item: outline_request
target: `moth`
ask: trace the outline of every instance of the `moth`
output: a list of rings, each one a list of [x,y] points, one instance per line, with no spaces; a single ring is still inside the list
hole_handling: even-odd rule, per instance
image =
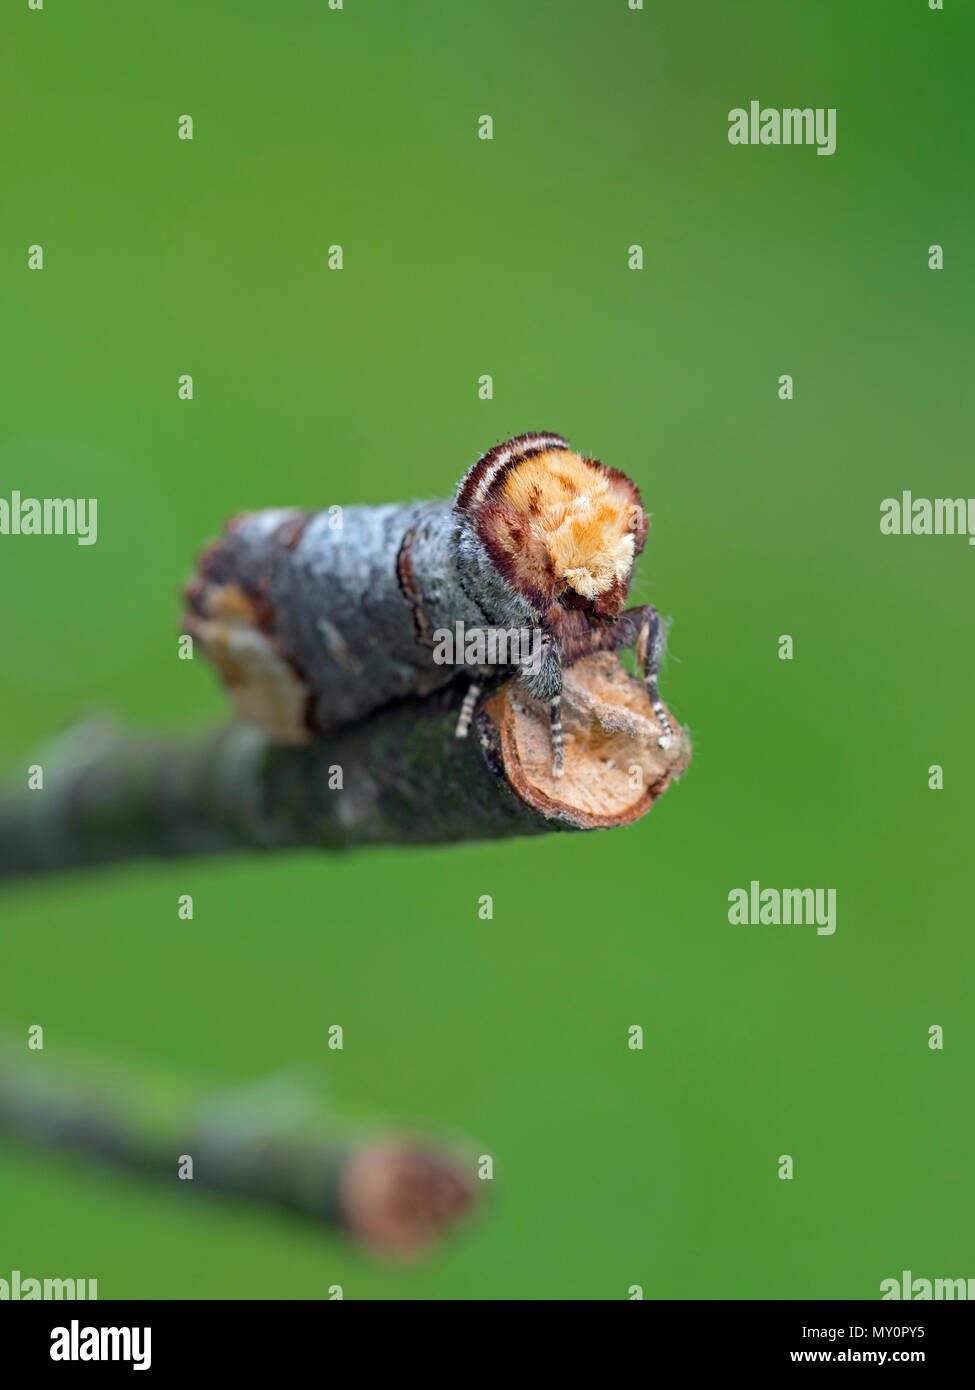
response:
[[[259,725],[276,741],[298,743],[320,738],[394,700],[427,693],[467,675],[456,727],[457,737],[467,737],[478,700],[488,685],[515,675],[528,695],[549,705],[554,776],[565,770],[560,703],[563,671],[588,654],[634,648],[659,730],[660,747],[670,746],[675,730],[658,694],[658,676],[665,635],[654,606],[625,607],[635,565],[646,544],[648,519],[636,484],[622,472],[574,452],[562,435],[530,432],[498,445],[482,455],[463,477],[453,500],[307,511],[288,508],[245,513],[229,521],[221,538],[202,553],[197,573],[187,587],[184,626],[221,672],[243,718]],[[434,661],[437,634],[460,625],[469,632],[529,631],[534,656],[467,667]]]

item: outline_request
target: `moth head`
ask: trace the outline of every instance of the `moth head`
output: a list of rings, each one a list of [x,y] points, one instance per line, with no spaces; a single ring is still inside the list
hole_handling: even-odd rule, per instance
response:
[[[586,608],[602,616],[616,617],[623,608],[635,563],[646,541],[647,519],[636,485],[621,472],[575,453],[559,435],[524,435],[485,454],[463,480],[456,504],[457,512],[473,527],[496,568],[517,591],[543,611],[555,603],[565,607]]]

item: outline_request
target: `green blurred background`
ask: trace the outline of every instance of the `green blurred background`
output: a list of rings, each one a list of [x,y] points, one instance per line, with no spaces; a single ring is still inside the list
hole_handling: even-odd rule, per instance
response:
[[[662,694],[696,740],[690,772],[639,825],[614,832],[468,847],[132,866],[2,891],[0,1022],[15,1033],[42,1022],[49,1068],[90,1050],[208,1087],[243,1083],[299,1061],[320,1068],[341,1110],[469,1136],[497,1162],[485,1217],[436,1257],[409,1271],[374,1265],[330,1239],[249,1209],[203,1205],[0,1149],[0,1274],[97,1276],[101,1296],[318,1298],[340,1282],[347,1296],[397,1299],[624,1298],[634,1282],[651,1298],[875,1298],[888,1275],[973,1276],[971,983],[972,551],[963,539],[881,537],[878,504],[906,488],[927,497],[971,494],[971,9],[916,0],[733,3],[513,0],[479,4],[241,0],[49,3],[38,12],[4,7],[0,494],[98,496],[99,542],[2,537],[2,765],[18,777],[46,737],[96,708],[149,727],[188,728],[226,712],[212,671],[176,658],[180,587],[199,548],[236,510],[445,496],[478,454],[509,433],[550,428],[638,479],[654,521],[634,595],[674,617]],[[767,106],[837,107],[837,151],[729,146],[727,112],[755,97]],[[765,886],[836,887],[837,931],[728,925],[728,892],[755,877]],[[180,893],[195,896],[195,921],[176,920]],[[345,1051],[327,1051],[331,1022],[345,1025]],[[26,270],[31,243],[44,244],[44,272]],[[195,400],[177,400],[179,374],[194,375]],[[929,244],[945,246],[945,270],[927,269]],[[175,138],[180,114],[194,116],[193,142]],[[779,374],[794,375],[795,400],[778,400]],[[494,117],[494,141],[475,138],[479,115]],[[945,1028],[944,1052],[927,1048],[929,1025]],[[945,766],[944,791],[927,789],[932,763]],[[344,270],[327,270],[330,244],[344,246]],[[644,246],[645,270],[626,268],[632,243]],[[796,640],[792,663],[777,659],[782,633]],[[647,1034],[642,1053],[625,1045],[633,1023]],[[776,1177],[782,1153],[794,1156],[795,1180]],[[494,376],[494,400],[477,399],[482,373]],[[476,916],[483,893],[494,895],[494,921]]]

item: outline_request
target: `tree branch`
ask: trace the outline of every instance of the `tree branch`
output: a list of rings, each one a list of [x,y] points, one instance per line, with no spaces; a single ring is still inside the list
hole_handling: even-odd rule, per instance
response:
[[[102,1080],[50,1072],[41,1053],[19,1062],[8,1047],[0,1057],[0,1137],[142,1180],[170,1186],[172,1190],[238,1199],[281,1210],[349,1238],[381,1258],[418,1254],[454,1226],[474,1205],[474,1156],[448,1151],[440,1142],[388,1134],[341,1137],[315,1115],[312,1094],[285,1076],[209,1097],[150,1105],[145,1095],[158,1089],[106,1077]]]
[[[0,792],[0,877],[14,877],[133,859],[307,847],[331,850],[378,844],[430,844],[622,825],[638,818],[685,768],[690,748],[682,732],[668,750],[658,748],[659,733],[643,685],[627,674],[614,655],[602,654],[580,661],[566,673],[562,707],[566,742],[565,777],[553,780],[547,712],[511,680],[479,708],[469,738],[455,738],[459,692],[456,686],[388,706],[319,743],[279,747],[251,725],[236,724],[198,734],[163,737],[129,733],[112,723],[81,724],[35,760],[43,769],[43,788],[30,791],[25,767],[20,784]]]

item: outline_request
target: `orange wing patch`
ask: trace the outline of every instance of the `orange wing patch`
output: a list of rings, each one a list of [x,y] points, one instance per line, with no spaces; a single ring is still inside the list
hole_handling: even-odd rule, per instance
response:
[[[591,601],[627,582],[646,531],[646,518],[635,486],[622,475],[567,450],[552,450],[533,455],[509,470],[502,481],[498,500],[528,525],[531,536],[545,547],[555,581],[562,590],[568,589]]]

